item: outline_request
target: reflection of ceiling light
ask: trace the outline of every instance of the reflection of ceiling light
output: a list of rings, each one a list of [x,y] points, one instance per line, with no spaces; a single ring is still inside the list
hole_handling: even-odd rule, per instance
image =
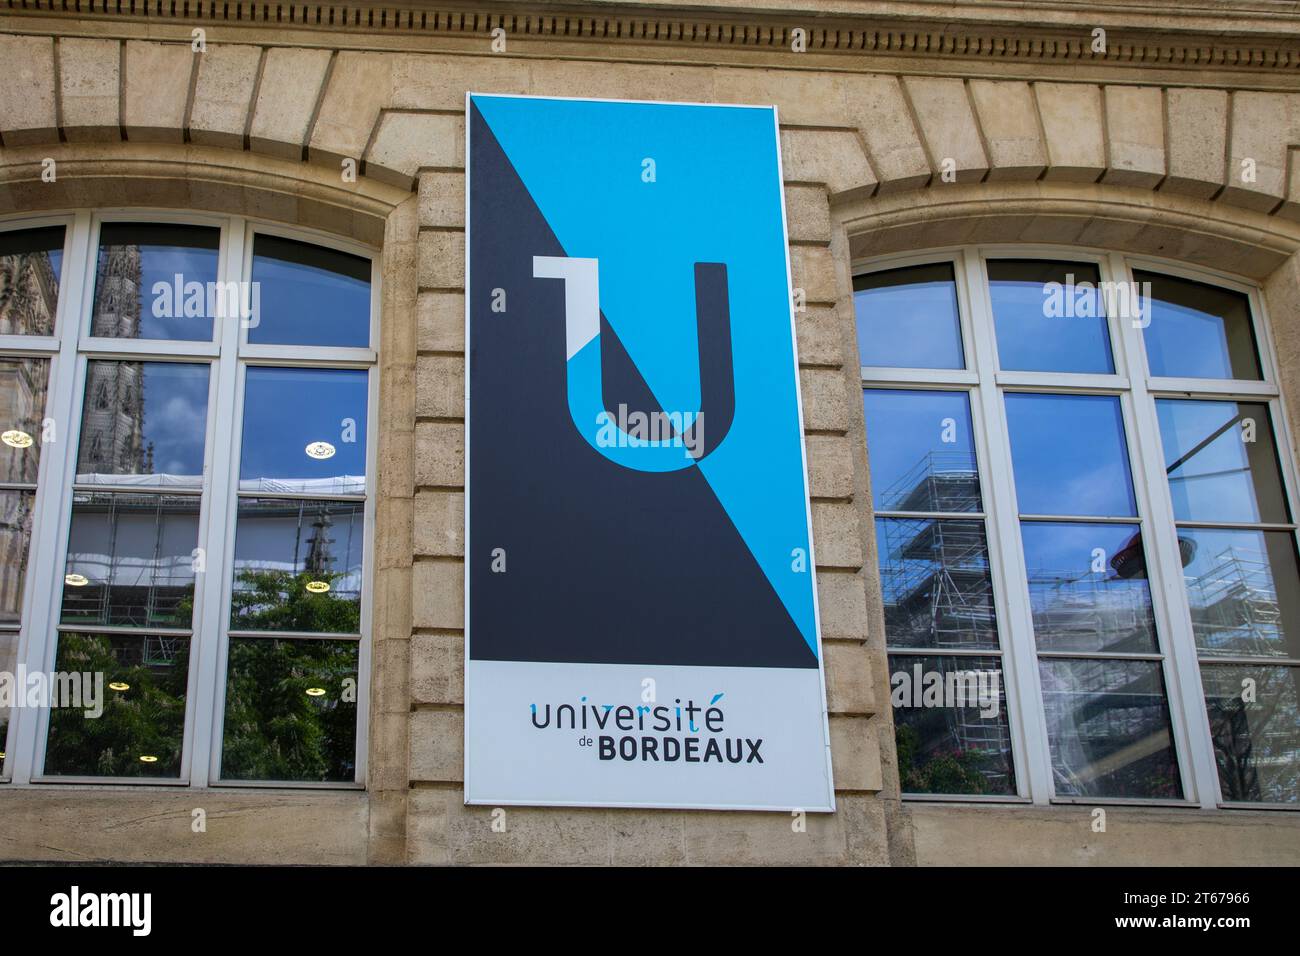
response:
[[[316,441],[307,445],[305,449],[306,454],[311,458],[323,460],[333,457],[336,451],[334,445],[324,441]]]
[[[6,756],[5,752],[0,752],[0,760],[5,760]]]
[[[65,584],[75,587],[82,587],[89,584],[89,579],[81,574],[75,573],[70,573],[65,576]]]
[[[304,588],[309,592],[318,594],[330,591],[330,585],[327,581],[319,580],[314,580],[306,583]]]
[[[148,763],[154,763],[158,762],[159,758],[153,755],[141,755],[139,759],[141,762]]]
[[[305,692],[308,696],[315,697],[320,697],[326,695],[326,689],[317,687],[307,688]]]
[[[118,681],[108,683],[109,688],[114,691],[123,692],[129,689],[129,683]]]
[[[4,444],[14,448],[23,449],[32,446],[34,440],[31,435],[23,431],[16,429],[11,429],[0,434],[0,439]]]

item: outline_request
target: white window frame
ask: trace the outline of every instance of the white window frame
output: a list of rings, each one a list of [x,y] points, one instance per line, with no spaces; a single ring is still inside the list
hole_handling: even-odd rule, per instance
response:
[[[1277,527],[1289,530],[1300,547],[1296,452],[1278,384],[1280,379],[1269,319],[1259,287],[1230,274],[1163,259],[1083,246],[1028,244],[984,244],[949,247],[854,261],[853,276],[944,261],[953,264],[965,369],[860,367],[862,388],[939,389],[968,394],[984,511],[944,517],[985,520],[1000,651],[979,651],[980,656],[1002,656],[1016,795],[903,794],[910,801],[1116,805],[1297,810],[1296,804],[1229,802],[1222,798],[1191,624],[1190,604],[1181,574],[1177,529],[1166,474],[1155,399],[1169,397],[1253,401],[1267,404],[1292,522]],[[1125,524],[1138,525],[1147,553],[1158,646],[1154,654],[1040,652],[1035,644],[1003,392],[1119,395],[1137,511]],[[987,280],[987,260],[1013,258],[1096,264],[1102,281],[1133,281],[1134,269],[1193,280],[1244,294],[1248,297],[1262,380],[1156,378],[1148,375],[1143,329],[1130,319],[1107,316],[1114,374],[1001,371]],[[1037,660],[1050,657],[1160,660],[1183,795],[1181,799],[1057,796],[1052,787],[1051,757]],[[934,651],[890,647],[888,654],[923,656]],[[1286,658],[1254,661],[1276,665],[1300,663]],[[1207,659],[1207,664],[1236,662],[1235,657]],[[873,517],[889,517],[892,511],[873,511]],[[1051,515],[1051,520],[1070,521],[1070,516]]]
[[[246,217],[161,209],[107,208],[38,216],[18,216],[0,221],[0,232],[62,224],[66,231],[54,337],[0,336],[0,357],[39,355],[51,360],[45,417],[59,424],[58,440],[42,446],[17,658],[31,672],[53,670],[62,597],[61,570],[65,565],[87,363],[95,358],[206,363],[209,368],[209,396],[197,546],[206,556],[206,571],[197,575],[192,627],[176,630],[191,640],[181,768],[177,779],[55,775],[42,774],[50,709],[12,708],[6,746],[8,775],[0,778],[4,787],[112,785],[217,788],[364,789],[367,776],[376,493],[380,257],[376,248],[306,228],[290,228]],[[280,635],[358,641],[356,773],[352,781],[236,781],[219,779],[238,492],[245,370],[251,365],[360,369],[367,372],[366,473],[363,515],[360,635]],[[217,281],[251,280],[253,238],[259,234],[273,235],[357,255],[370,261],[370,343],[367,348],[249,345],[246,323],[214,318],[211,342],[112,339],[89,336],[100,225],[111,222],[170,223],[220,228]],[[285,497],[359,501],[363,495],[285,495]],[[93,627],[78,630],[160,633],[169,629]]]

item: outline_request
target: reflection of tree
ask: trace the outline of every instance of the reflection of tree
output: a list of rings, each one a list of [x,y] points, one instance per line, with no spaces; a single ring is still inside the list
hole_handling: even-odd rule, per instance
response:
[[[177,776],[180,771],[189,649],[189,639],[129,638],[115,642],[113,638],[68,632],[60,634],[57,667],[60,672],[103,673],[104,703],[102,716],[90,720],[82,710],[63,707],[52,709],[45,767],[48,773],[105,776]],[[120,692],[108,689],[111,682],[127,683],[130,689]],[[141,762],[143,755],[157,756],[157,762]],[[150,641],[156,643],[157,654],[149,654]],[[138,658],[137,664],[124,661]]]
[[[901,790],[907,793],[932,793],[962,795],[983,794],[990,792],[990,781],[986,769],[991,762],[989,753],[973,748],[930,751],[926,754],[918,754],[920,743],[916,728],[899,723],[896,727],[896,739]]]
[[[1206,697],[1210,728],[1224,799],[1231,801],[1263,801],[1294,802],[1300,782],[1300,765],[1295,752],[1295,692],[1289,685],[1294,679],[1288,668],[1259,668],[1250,675],[1256,682],[1253,703],[1243,700],[1241,684],[1225,671],[1218,686],[1209,691]],[[1261,769],[1267,770],[1262,780]]]
[[[286,640],[271,637],[231,638],[227,676],[222,773],[224,779],[286,780],[352,780],[355,772],[357,641],[310,639]],[[240,574],[241,588],[235,592],[232,620],[238,627],[257,630],[356,633],[359,629],[359,602],[329,593],[315,594],[305,589],[308,581],[332,582],[343,575],[327,572],[252,571]],[[324,696],[308,696],[309,688],[325,689]]]

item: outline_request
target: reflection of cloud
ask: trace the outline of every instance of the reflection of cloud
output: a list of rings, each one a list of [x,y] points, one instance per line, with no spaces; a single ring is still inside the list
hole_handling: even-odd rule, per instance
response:
[[[201,472],[206,423],[207,375],[171,375],[151,377],[146,386],[145,442],[154,445],[154,471],[173,474],[193,474]]]

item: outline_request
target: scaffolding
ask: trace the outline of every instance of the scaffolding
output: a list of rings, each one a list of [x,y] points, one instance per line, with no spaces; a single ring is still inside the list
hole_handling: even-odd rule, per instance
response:
[[[1211,559],[1210,570],[1187,580],[1194,629],[1200,649],[1211,654],[1217,651],[1244,654],[1273,655],[1283,640],[1281,614],[1270,562],[1263,551],[1231,545]]]

